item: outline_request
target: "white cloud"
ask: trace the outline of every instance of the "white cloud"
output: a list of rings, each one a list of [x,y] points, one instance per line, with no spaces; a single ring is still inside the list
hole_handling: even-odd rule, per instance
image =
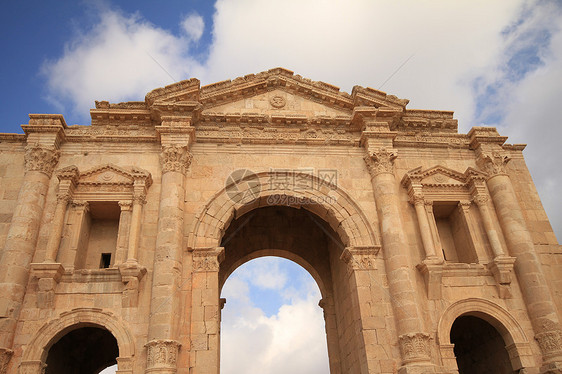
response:
[[[259,300],[252,300],[252,268],[263,262],[270,271],[276,272],[279,266],[270,266],[275,262],[279,263],[283,260],[270,258],[251,261],[252,266],[240,268],[230,276],[221,295],[227,299],[227,304],[222,313],[221,344],[221,374],[262,372],[271,374],[292,373],[312,374],[329,372],[325,330],[322,310],[317,305],[320,298],[318,287],[304,269],[299,270],[309,279],[292,292],[291,301],[281,306],[277,313],[269,317],[257,305]]]
[[[48,98],[64,111],[69,110],[82,121],[88,121],[89,111],[95,100],[108,100],[114,102],[129,100],[143,100],[146,93],[155,88],[168,84],[185,77],[198,68],[198,64],[189,55],[189,41],[194,35],[176,36],[145,21],[138,15],[126,16],[116,11],[102,10],[100,14],[100,21],[87,34],[80,34],[66,46],[63,56],[53,61],[47,61],[43,64],[42,73],[47,78]]]
[[[555,209],[562,205],[562,196],[553,191],[560,181],[554,176],[544,154],[554,160],[562,158],[552,133],[556,131],[558,104],[551,101],[559,95],[559,53],[555,46],[562,18],[557,1],[518,0],[510,1],[493,0],[378,1],[368,0],[217,0],[213,22],[213,39],[207,60],[200,64],[190,52],[190,46],[200,38],[204,29],[203,19],[195,13],[178,20],[183,31],[178,35],[150,24],[137,15],[129,16],[110,10],[100,11],[100,24],[71,42],[60,59],[46,63],[43,71],[48,80],[49,99],[60,104],[64,114],[67,106],[87,124],[89,110],[95,100],[107,99],[111,101],[141,100],[148,91],[177,79],[197,77],[205,84],[282,66],[304,76],[338,85],[349,92],[354,84],[378,88],[408,57],[413,56],[381,89],[411,101],[408,108],[455,110],[461,131],[466,132],[473,126],[496,120],[502,135],[510,136],[510,141],[529,142],[526,157],[558,233],[562,234],[562,218]],[[531,50],[525,48],[536,44],[545,29],[552,34],[552,39]],[[529,51],[538,55],[542,65],[524,57]],[[525,105],[516,105],[517,100],[525,99]]]
[[[199,41],[203,34],[204,28],[204,21],[202,17],[196,13],[192,13],[186,17],[181,22],[181,26],[191,41]]]

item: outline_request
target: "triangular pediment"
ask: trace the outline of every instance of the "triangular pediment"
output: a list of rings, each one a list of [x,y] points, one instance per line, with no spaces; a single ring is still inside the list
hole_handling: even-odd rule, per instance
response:
[[[105,184],[118,185],[134,185],[134,177],[132,173],[124,169],[111,164],[101,166],[91,169],[81,174],[79,181],[79,184],[92,185],[101,185]]]
[[[424,170],[421,167],[411,170],[404,176],[403,183],[415,183],[428,186],[435,185],[455,185],[462,186],[466,184],[467,175],[448,168],[438,165]]]
[[[334,105],[328,105],[320,100],[315,100],[309,97],[283,89],[275,89],[251,96],[213,106],[213,105],[208,106],[202,113],[220,113],[254,114],[272,116],[279,115],[286,116],[290,115],[297,116],[302,116],[307,118],[322,117],[328,117],[332,118],[351,115],[351,111]]]

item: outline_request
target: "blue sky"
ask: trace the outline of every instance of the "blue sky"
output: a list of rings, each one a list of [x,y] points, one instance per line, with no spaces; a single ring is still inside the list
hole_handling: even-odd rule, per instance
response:
[[[334,84],[348,93],[356,85],[373,87],[410,100],[408,108],[454,110],[461,131],[466,132],[474,125],[496,125],[501,134],[509,137],[508,143],[528,143],[524,154],[543,203],[558,237],[562,237],[562,197],[560,193],[562,148],[557,144],[562,137],[562,104],[562,2],[555,0],[393,0],[174,0],[163,2],[142,0],[22,1],[4,2],[0,16],[2,56],[0,60],[0,132],[22,133],[20,125],[28,122],[28,113],[62,113],[69,124],[89,124],[89,110],[96,100],[122,101],[143,100],[147,92],[175,81],[195,77],[200,79],[203,85],[281,66],[305,77]],[[277,306],[309,299],[305,291],[300,298],[286,299],[262,307],[264,322],[279,319]],[[252,288],[248,291],[257,300],[279,295],[277,291]],[[279,274],[286,272],[279,266]]]

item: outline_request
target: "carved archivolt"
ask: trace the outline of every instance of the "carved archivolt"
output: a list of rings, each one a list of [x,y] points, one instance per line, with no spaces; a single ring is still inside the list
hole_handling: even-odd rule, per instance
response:
[[[79,308],[71,311],[62,313],[59,317],[52,320],[43,325],[36,333],[25,349],[20,368],[20,374],[25,373],[25,368],[29,366],[37,367],[37,363],[44,363],[48,353],[46,348],[50,346],[53,339],[67,332],[84,325],[95,325],[107,329],[116,338],[119,349],[120,357],[129,357],[133,356],[135,352],[133,340],[129,330],[125,327],[124,322],[119,319],[111,312],[95,308]]]
[[[230,198],[226,187],[216,193],[197,215],[197,219],[189,236],[188,249],[193,250],[199,248],[219,247],[222,233],[225,227],[235,213],[239,215],[259,206],[290,204],[287,201],[295,201],[291,206],[301,207],[323,218],[340,236],[344,245],[362,247],[378,247],[379,245],[372,226],[362,210],[352,198],[339,187],[333,185],[333,189],[313,188],[302,191],[288,188],[271,183],[271,179],[274,174],[270,172],[261,172],[252,175],[260,186],[257,196],[250,205],[240,203]],[[301,176],[310,179],[313,186],[323,185],[327,183],[314,175],[305,174]],[[255,186],[241,184],[240,194],[244,194],[248,189],[252,188],[257,191]],[[281,199],[274,199],[270,197],[288,197]]]

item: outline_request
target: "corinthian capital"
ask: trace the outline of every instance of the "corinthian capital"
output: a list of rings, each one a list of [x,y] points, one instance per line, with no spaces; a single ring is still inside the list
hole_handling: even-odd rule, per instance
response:
[[[371,153],[367,152],[367,154],[364,159],[369,169],[369,171],[373,177],[379,174],[384,173],[394,174],[394,160],[398,157],[394,150],[388,150],[383,147]]]
[[[187,146],[168,145],[163,147],[161,155],[161,160],[163,173],[171,171],[180,172],[184,174],[191,163],[193,157],[191,153],[187,150]]]
[[[50,178],[59,159],[60,153],[58,150],[43,147],[37,144],[27,147],[24,159],[25,161],[25,171],[39,171],[45,173]]]
[[[478,154],[477,163],[481,169],[485,171],[490,177],[503,174],[506,174],[506,167],[507,163],[512,159],[504,153],[499,151],[493,151],[491,152],[481,152]]]

